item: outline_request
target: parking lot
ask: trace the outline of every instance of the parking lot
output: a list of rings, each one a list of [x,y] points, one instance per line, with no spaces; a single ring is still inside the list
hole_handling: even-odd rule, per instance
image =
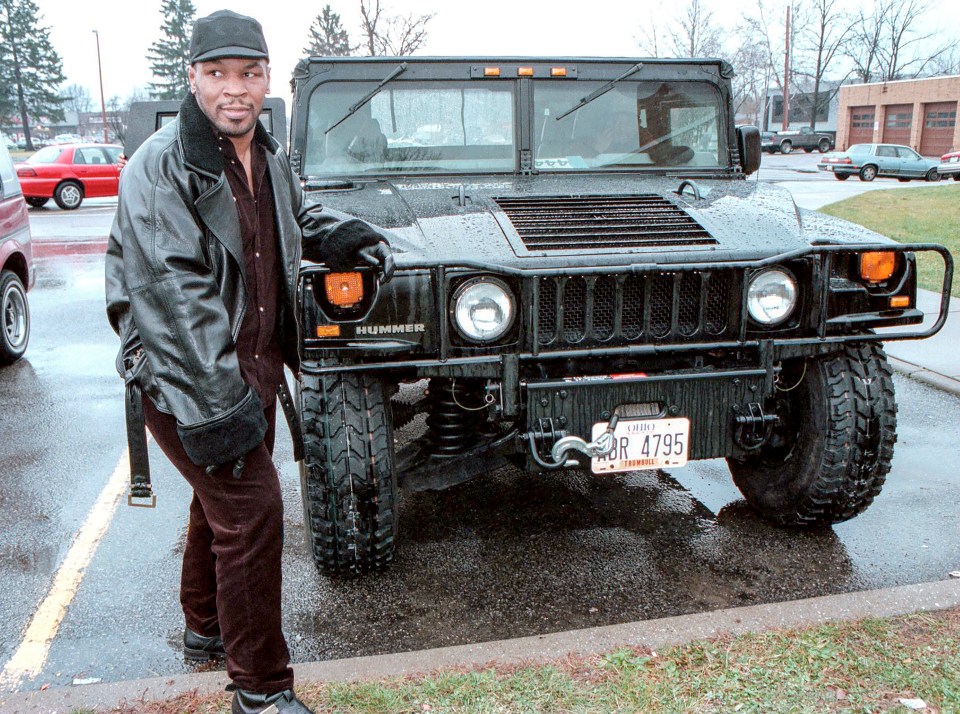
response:
[[[275,453],[285,500],[284,623],[295,662],[464,643],[940,579],[957,567],[960,478],[954,463],[960,432],[960,402],[955,397],[898,376],[899,440],[893,468],[883,493],[864,515],[831,529],[812,531],[779,530],[758,519],[741,500],[722,461],[697,462],[672,472],[638,472],[602,478],[580,472],[534,477],[508,467],[447,491],[401,494],[398,559],[389,571],[355,580],[325,578],[315,571],[304,539],[297,467],[284,434]],[[28,358],[0,373],[3,437],[0,443],[0,522],[4,523],[0,565],[0,662],[5,667],[0,687],[30,689],[88,679],[116,680],[194,671],[180,656],[181,615],[176,595],[190,489],[153,446],[151,455],[159,501],[155,512],[117,505],[126,485],[122,386],[112,367],[117,342],[103,315],[103,247],[116,202],[99,198],[68,214],[53,207],[30,212],[40,258],[37,289],[30,294],[34,323]],[[838,182],[816,171],[817,154],[765,155],[759,178],[789,188],[801,206],[813,207],[864,191],[904,187],[896,181]],[[38,607],[50,607],[62,620],[57,627],[31,632],[34,656],[11,662]],[[50,588],[68,561],[86,571],[81,580],[55,594]],[[77,532],[92,534],[86,552],[74,552]]]

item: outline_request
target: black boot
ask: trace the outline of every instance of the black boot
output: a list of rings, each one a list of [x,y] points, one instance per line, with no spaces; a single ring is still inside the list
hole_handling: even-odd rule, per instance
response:
[[[194,661],[208,661],[212,659],[225,657],[225,652],[221,636],[217,635],[210,637],[205,637],[198,634],[186,627],[183,635],[184,651],[184,655],[186,659]]]
[[[231,710],[232,714],[315,714],[298,699],[292,690],[285,690],[281,692],[268,695],[252,693],[245,690],[237,689],[234,693]]]

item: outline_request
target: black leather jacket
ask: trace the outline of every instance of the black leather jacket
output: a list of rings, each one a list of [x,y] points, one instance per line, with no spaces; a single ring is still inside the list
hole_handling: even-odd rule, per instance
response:
[[[127,382],[138,384],[160,410],[176,417],[185,452],[198,465],[222,464],[238,458],[259,445],[267,428],[259,398],[241,376],[234,343],[247,305],[239,218],[213,128],[190,94],[185,98],[178,118],[156,133],[136,151],[122,173],[117,214],[108,243],[106,262],[107,317],[122,339],[116,367]],[[295,299],[303,238],[324,240],[347,216],[313,205],[305,207],[302,189],[279,143],[257,122],[255,141],[263,142],[275,206],[283,279],[282,304],[279,311],[284,361],[297,372],[298,329]]]

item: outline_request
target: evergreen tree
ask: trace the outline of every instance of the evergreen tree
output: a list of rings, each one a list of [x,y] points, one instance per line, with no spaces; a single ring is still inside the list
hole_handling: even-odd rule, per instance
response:
[[[39,11],[33,0],[0,0],[0,62],[5,69],[0,76],[0,114],[6,116],[19,115],[27,148],[33,150],[30,124],[31,118],[37,120],[60,121],[65,117],[57,89],[65,80],[62,70],[62,61],[50,42],[48,28],[40,25]]]
[[[310,28],[309,43],[303,50],[307,55],[316,56],[347,56],[352,54],[347,31],[342,27],[340,15],[333,12],[331,6],[328,4],[323,7],[321,14],[315,18]]]
[[[182,99],[188,90],[187,68],[189,60],[189,47],[195,13],[195,8],[191,0],[162,0],[161,13],[164,19],[161,27],[163,36],[151,45],[147,54],[152,72],[157,81],[150,82],[151,96],[155,99]]]

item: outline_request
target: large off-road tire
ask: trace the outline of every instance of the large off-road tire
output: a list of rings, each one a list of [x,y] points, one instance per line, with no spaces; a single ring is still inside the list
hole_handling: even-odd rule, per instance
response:
[[[896,407],[891,368],[881,347],[875,343],[846,346],[841,352],[786,365],[781,380],[785,391],[779,391],[774,406],[782,421],[762,449],[743,459],[727,459],[734,481],[750,505],[771,521],[786,526],[825,526],[847,520],[863,512],[880,492],[889,469],[896,439]]]
[[[2,270],[0,274],[0,365],[11,364],[21,358],[26,350],[29,338],[30,328],[29,308],[23,284],[17,275],[9,270]]]
[[[304,376],[299,398],[305,443],[305,457],[301,465],[301,481],[306,531],[316,565],[328,575],[352,575],[384,568],[393,560],[397,522],[392,415],[382,382],[371,375]]]

